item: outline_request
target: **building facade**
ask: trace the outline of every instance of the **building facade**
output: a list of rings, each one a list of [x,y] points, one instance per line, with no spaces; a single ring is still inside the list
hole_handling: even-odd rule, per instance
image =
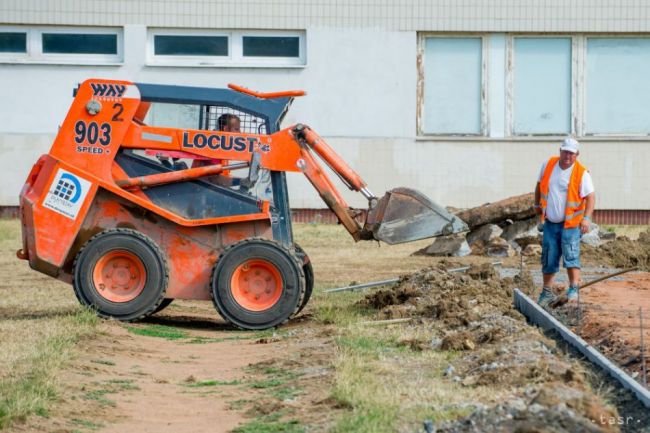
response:
[[[3,0],[0,4],[0,144],[0,206],[16,206],[21,185],[36,158],[47,151],[69,107],[74,86],[89,77],[116,78],[139,82],[222,87],[232,82],[261,91],[304,89],[309,95],[296,100],[283,125],[301,122],[312,126],[362,175],[376,195],[398,185],[417,188],[442,205],[468,207],[533,190],[541,163],[557,151],[560,140],[569,134],[582,142],[581,159],[590,169],[596,185],[600,215],[608,221],[647,223],[650,212],[649,164],[650,154],[650,2],[643,0],[280,0],[276,1],[140,0]],[[291,207],[315,209],[326,207],[308,182],[297,174],[289,176]],[[345,193],[352,205],[365,206],[362,196]],[[176,116],[161,110],[155,114],[161,119]]]

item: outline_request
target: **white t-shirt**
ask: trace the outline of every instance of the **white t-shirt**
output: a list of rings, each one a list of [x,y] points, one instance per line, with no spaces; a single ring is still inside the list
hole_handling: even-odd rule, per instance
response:
[[[550,177],[546,213],[546,218],[550,221],[556,223],[564,221],[568,187],[573,169],[575,164],[565,170],[561,170],[559,160],[555,165]],[[594,192],[593,182],[589,172],[585,170],[581,180],[580,189],[580,197],[583,198]],[[546,168],[547,162],[543,162],[538,179],[540,183]]]

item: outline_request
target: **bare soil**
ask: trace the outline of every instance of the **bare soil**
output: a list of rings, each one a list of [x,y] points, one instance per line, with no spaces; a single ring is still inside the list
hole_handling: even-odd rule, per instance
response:
[[[70,432],[86,425],[95,425],[92,430],[104,433],[141,432],[228,432],[247,419],[242,412],[229,409],[229,401],[251,396],[238,385],[245,382],[246,374],[244,368],[251,364],[269,359],[283,344],[281,340],[267,344],[259,344],[255,339],[240,339],[248,336],[232,329],[217,318],[206,318],[206,314],[188,313],[196,306],[170,308],[158,317],[132,327],[145,330],[149,326],[168,326],[186,331],[191,338],[175,339],[137,335],[129,331],[125,325],[113,322],[103,322],[99,336],[85,341],[79,346],[80,354],[61,379],[65,385],[64,396],[55,413],[47,418],[34,417],[24,424],[16,424],[10,431]],[[199,386],[210,381],[215,381],[226,385]]]
[[[650,351],[647,347],[650,343],[650,273],[646,272],[629,273],[616,280],[605,281],[586,288],[581,294],[581,306],[582,316],[580,322],[575,321],[575,326],[581,336],[596,347],[607,356],[634,375],[642,382],[642,367],[640,350],[641,336],[639,309],[643,312],[644,324],[643,334],[645,347],[646,369],[650,371]]]

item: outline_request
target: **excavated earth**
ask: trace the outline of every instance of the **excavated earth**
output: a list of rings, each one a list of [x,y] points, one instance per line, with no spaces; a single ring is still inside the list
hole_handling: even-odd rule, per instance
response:
[[[641,271],[650,271],[650,230],[640,234],[638,240],[632,240],[623,236],[597,247],[582,244],[581,249],[581,258],[588,262],[597,263],[600,265],[618,268],[629,268],[636,267]]]
[[[646,272],[627,273],[618,278],[601,282],[582,290],[580,296],[580,309],[573,305],[567,305],[552,311],[554,315],[568,325],[579,335],[620,367],[627,371],[633,377],[643,384],[643,361],[646,361],[646,371],[650,366],[650,351],[647,346],[650,341],[650,273]],[[638,310],[642,309],[644,320],[642,329]],[[641,333],[645,341],[642,346]],[[645,358],[641,355],[643,349]]]
[[[514,286],[530,293],[535,290],[531,276],[525,273],[520,277],[502,279],[490,264],[472,266],[465,274],[444,271],[451,265],[443,261],[436,267],[431,267],[402,278],[397,287],[370,293],[359,302],[361,306],[378,309],[378,316],[385,319],[407,317],[424,322],[438,333],[432,342],[438,350],[448,350],[463,354],[445,371],[450,379],[470,388],[488,385],[507,390],[508,397],[491,406],[476,401],[474,412],[461,420],[442,422],[435,426],[437,432],[614,432],[621,431],[621,426],[610,422],[618,417],[617,410],[604,402],[603,398],[595,393],[590,385],[587,370],[556,347],[555,341],[548,338],[535,328],[527,325],[524,319],[513,307],[512,294]],[[624,426],[622,431],[642,431],[628,429]]]

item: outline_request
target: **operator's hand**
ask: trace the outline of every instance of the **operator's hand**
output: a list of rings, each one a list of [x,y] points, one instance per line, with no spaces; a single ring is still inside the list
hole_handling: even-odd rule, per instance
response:
[[[580,230],[582,234],[585,234],[589,232],[590,228],[590,220],[583,218],[580,223]]]

